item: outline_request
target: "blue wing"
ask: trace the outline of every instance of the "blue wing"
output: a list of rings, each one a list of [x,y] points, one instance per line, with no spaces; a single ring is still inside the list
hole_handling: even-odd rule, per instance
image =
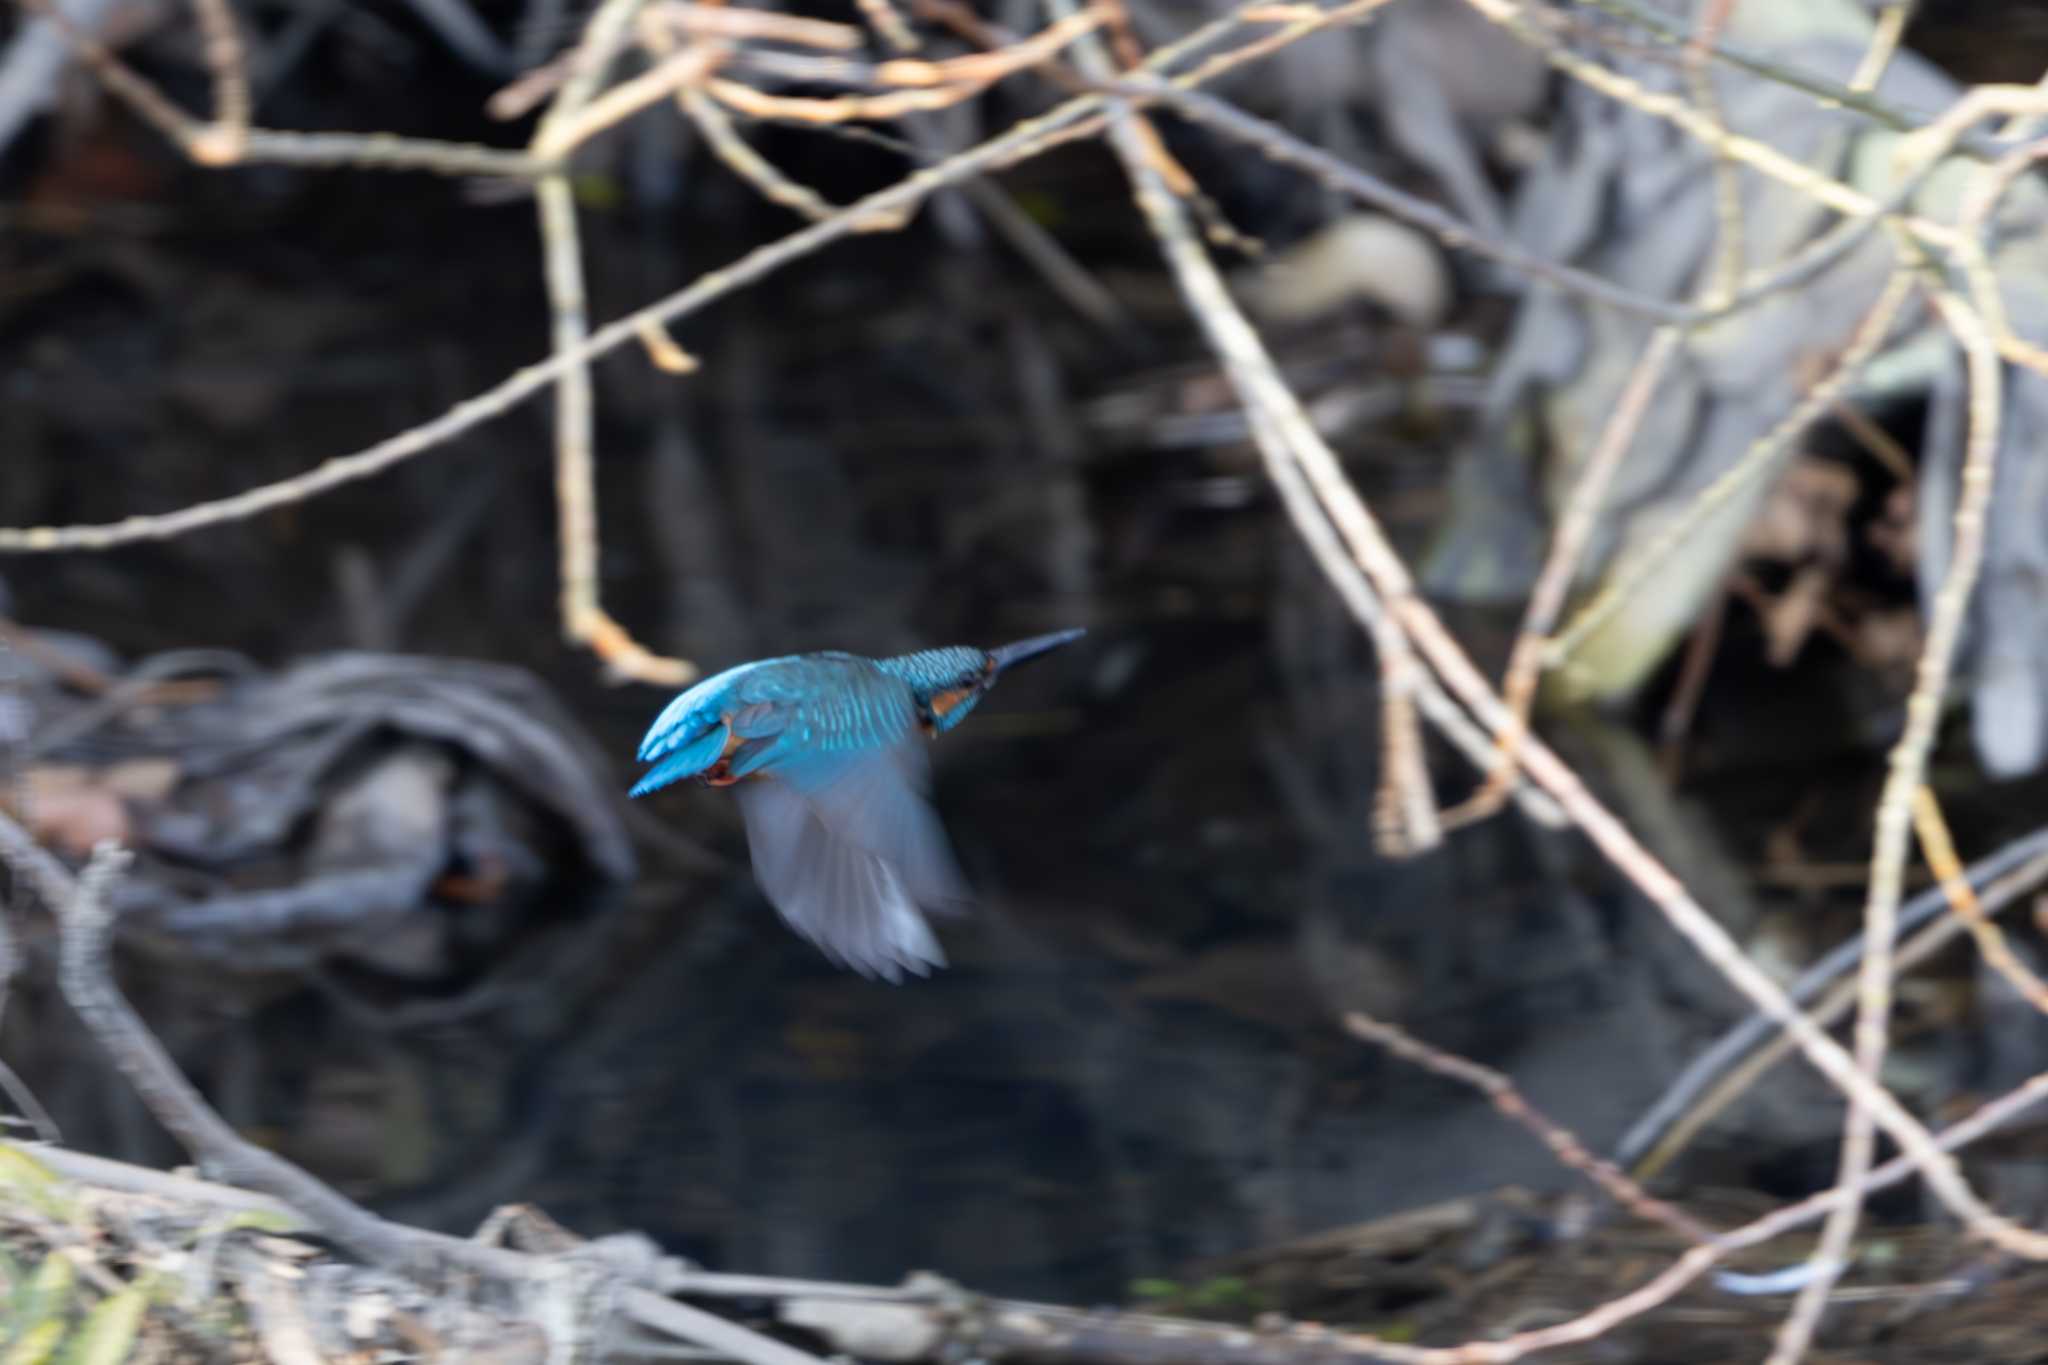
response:
[[[948,849],[923,799],[898,784],[882,794],[900,843],[915,847],[911,862],[899,862],[876,853],[836,829],[824,809],[788,783],[771,779],[735,788],[746,822],[755,874],[764,892],[788,924],[836,960],[861,973],[897,982],[905,971],[922,975],[946,960],[926,920],[926,912],[956,908],[966,897]]]
[[[733,755],[732,772],[760,777],[734,787],[745,818],[756,879],[786,922],[847,967],[894,981],[906,970],[921,974],[945,961],[924,914],[962,908],[969,898],[940,824],[930,805],[927,757],[909,689],[863,660],[803,660],[827,676],[801,679],[788,698],[777,688],[745,687],[748,705],[734,716],[733,729],[746,740]]]

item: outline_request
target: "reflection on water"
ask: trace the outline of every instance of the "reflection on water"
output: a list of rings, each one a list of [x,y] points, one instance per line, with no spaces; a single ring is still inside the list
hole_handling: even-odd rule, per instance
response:
[[[1555,1164],[1464,1091],[1392,1065],[1337,1033],[1336,1009],[1363,1006],[1515,1071],[1538,1101],[1601,1141],[1645,1100],[1670,1042],[1625,1021],[1658,969],[1640,917],[1609,923],[1584,899],[1542,886],[1536,848],[1510,824],[1471,833],[1450,857],[1395,868],[1371,857],[1363,810],[1337,801],[1324,839],[1276,797],[1252,724],[1214,724],[1200,746],[1181,740],[1196,717],[1278,716],[1253,697],[1267,670],[1208,643],[1233,637],[1222,626],[1105,641],[1104,650],[1141,646],[1145,661],[1114,695],[1099,691],[1100,655],[1007,682],[972,726],[942,742],[938,797],[985,907],[944,927],[952,968],[897,988],[842,973],[778,924],[739,864],[720,874],[679,873],[650,853],[639,881],[521,935],[488,973],[438,997],[345,967],[253,978],[135,956],[128,977],[139,1004],[234,1123],[399,1218],[466,1231],[502,1202],[533,1201],[581,1233],[641,1228],[675,1251],[721,1268],[887,1281],[929,1267],[988,1290],[1087,1302],[1121,1297],[1132,1279],[1173,1273],[1186,1262],[1477,1188],[1559,1180]],[[60,1036],[66,1016],[37,990],[10,1015],[8,1045],[80,1145],[163,1161],[176,1155]],[[745,858],[724,794],[692,789],[649,808],[740,861]],[[630,709],[620,705],[606,740],[624,753]],[[1281,744],[1321,782],[1309,746]]]
[[[639,880],[526,926],[480,976],[434,996],[338,966],[254,974],[130,953],[125,980],[179,1059],[238,1126],[398,1216],[467,1231],[498,1203],[529,1199],[587,1235],[631,1226],[717,1268],[886,1280],[928,1267],[990,1291],[1096,1301],[1197,1258],[1505,1182],[1560,1183],[1553,1160],[1463,1090],[1387,1062],[1339,1033],[1332,1012],[1362,1006],[1516,1074],[1536,1101],[1599,1144],[1635,1114],[1684,1041],[1659,1022],[1700,997],[1697,979],[1651,921],[1571,882],[1563,853],[1509,820],[1481,826],[1422,864],[1389,866],[1369,849],[1378,703],[1365,644],[1299,551],[1244,445],[1152,447],[1151,428],[1174,414],[1228,417],[1228,394],[1182,331],[1130,353],[1077,334],[1055,299],[1000,292],[992,264],[860,241],[827,267],[799,270],[683,340],[715,361],[693,385],[604,369],[606,601],[654,642],[695,650],[707,666],[818,646],[881,652],[1087,624],[1089,640],[1006,683],[938,753],[938,804],[985,908],[944,931],[952,968],[895,989],[842,974],[779,925],[746,876],[737,819],[721,794],[688,790],[644,809],[730,860],[722,873],[681,865],[641,830]],[[126,652],[212,644],[281,663],[377,633],[416,653],[517,664],[543,676],[629,782],[628,756],[661,696],[599,685],[591,660],[556,646],[544,422],[527,422],[269,521],[107,558],[80,557],[15,583],[22,620],[90,632]],[[286,346],[292,308],[378,295],[378,275],[339,244],[310,276],[297,256],[276,264],[295,292],[221,317],[109,304],[76,324],[180,354],[214,348],[295,418],[288,428],[219,433],[146,392],[124,416],[145,432],[91,471],[55,458],[0,488],[0,522],[106,519],[297,471],[455,401],[538,354],[540,312],[512,298],[503,328],[479,324],[476,302],[531,274],[530,224],[479,231],[472,210],[396,181],[435,263],[361,347],[385,359],[376,405],[311,387],[326,372]],[[166,1163],[181,1158],[91,1057],[39,971],[16,987],[0,1044],[82,1147]],[[1408,552],[1436,515],[1448,427],[1357,444],[1353,470]],[[607,317],[695,274],[670,237],[592,222],[593,312]],[[1310,347],[1315,386],[1373,381],[1374,339],[1341,329]],[[245,269],[202,244],[173,267],[208,289]],[[1122,426],[1088,405],[1118,392],[1141,400]],[[87,362],[52,345],[47,392]],[[97,412],[63,410],[52,429],[92,431]]]

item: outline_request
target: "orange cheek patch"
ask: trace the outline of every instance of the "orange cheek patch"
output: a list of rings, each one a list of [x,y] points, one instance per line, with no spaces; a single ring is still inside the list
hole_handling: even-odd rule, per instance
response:
[[[971,695],[973,690],[969,688],[949,690],[935,694],[931,703],[931,709],[936,717],[943,718]]]
[[[702,773],[701,780],[708,786],[718,787],[731,785],[740,779],[731,773],[729,763],[731,756],[745,741],[744,737],[731,731],[729,717],[727,723],[727,737],[720,757]]]

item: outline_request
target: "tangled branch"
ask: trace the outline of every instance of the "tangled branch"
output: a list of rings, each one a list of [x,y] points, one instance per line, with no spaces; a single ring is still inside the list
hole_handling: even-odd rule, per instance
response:
[[[2048,150],[2048,137],[1989,151],[1974,129],[1987,118],[2048,116],[2048,91],[1983,86],[1923,126],[1868,94],[1897,45],[1903,6],[1891,6],[1856,77],[1839,86],[1727,48],[1717,35],[1726,3],[1685,35],[1686,93],[1657,90],[1559,36],[1564,10],[1523,0],[1464,0],[1575,83],[1669,125],[1712,156],[1719,184],[1720,247],[1691,303],[1653,297],[1492,235],[1201,89],[1226,73],[1331,28],[1368,21],[1386,0],[1317,5],[1246,4],[1151,54],[1135,52],[1120,6],[1054,4],[1046,27],[957,57],[920,58],[916,28],[884,0],[859,6],[893,55],[869,64],[845,56],[864,42],[858,30],[737,7],[605,0],[568,54],[502,92],[495,113],[548,104],[523,152],[370,136],[298,134],[252,127],[244,54],[224,0],[194,0],[213,92],[210,122],[187,114],[90,36],[65,30],[99,80],[197,163],[273,163],[492,175],[532,185],[552,322],[550,355],[424,423],[286,479],[199,504],[105,524],[0,528],[0,552],[94,551],[186,534],[294,504],[439,448],[545,390],[553,390],[561,628],[622,677],[674,687],[694,677],[693,664],[650,651],[604,609],[599,589],[594,360],[634,343],[665,373],[697,368],[665,327],[849,235],[900,227],[930,196],[1079,139],[1102,139],[1120,162],[1136,207],[1246,415],[1254,442],[1291,523],[1373,646],[1381,675],[1385,755],[1377,811],[1381,849],[1409,854],[1441,843],[1447,825],[1489,814],[1507,798],[1571,822],[1734,989],[1847,1099],[1841,1162],[1833,1190],[1718,1236],[1677,1214],[1696,1246],[1650,1283],[1565,1323],[1498,1342],[1427,1351],[1343,1338],[1339,1349],[1397,1361],[1500,1361],[1597,1335],[1663,1301],[1731,1252],[1825,1217],[1819,1252],[1772,1358],[1787,1365],[1803,1356],[1849,1248],[1866,1192],[1914,1173],[1977,1235],[2012,1255],[2048,1260],[2048,1238],[1996,1213],[1964,1179],[1950,1153],[2048,1090],[2042,1077],[1937,1137],[1883,1085],[1900,899],[1915,825],[1989,960],[2015,966],[1952,873],[1957,863],[1923,783],[1984,550],[1984,523],[1997,464],[2005,364],[2048,374],[2048,350],[2013,333],[1985,237],[2003,196]],[[1778,466],[1782,453],[1841,400],[1923,294],[1967,361],[1970,421],[1952,542],[1877,814],[1864,912],[1853,1053],[1743,952],[1724,927],[1535,733],[1530,712],[1543,673],[1561,670],[1657,566]],[[1203,241],[1223,236],[1193,178],[1156,129],[1165,112],[1593,307],[1619,310],[1659,326],[1596,442],[1569,462],[1575,474],[1500,687],[1486,678],[1437,616],[1229,289]],[[1557,625],[1650,398],[1691,340],[1813,280],[1881,231],[1895,249],[1883,288],[1803,397],[1561,626]],[[788,235],[610,322],[591,326],[569,165],[576,148],[669,104],[757,191],[808,220]],[[880,122],[958,105],[1034,70],[1077,94],[857,201],[836,209],[748,146],[735,118],[820,126]],[[1851,184],[1724,124],[1703,71],[1712,58],[1796,87],[1906,134],[1886,191]],[[302,1186],[195,1119],[179,1135],[246,1185],[276,1193],[372,1259],[402,1259],[420,1246]],[[1735,167],[1783,185],[1840,221],[1782,259],[1744,275]],[[71,890],[19,849],[67,913],[67,985],[103,1038],[123,1035],[120,1002],[95,989],[104,937],[91,879]],[[1440,813],[1424,759],[1423,722],[1439,728],[1488,777],[1467,808]],[[116,1049],[151,1106],[190,1114],[198,1098],[167,1078],[168,1061],[129,1036]],[[1546,1141],[1640,1212],[1673,1221],[1673,1211],[1547,1128]],[[1918,193],[1955,156],[1969,160],[1970,189],[1954,222],[1933,218]],[[1503,1097],[1506,1079],[1467,1070],[1384,1026],[1353,1024],[1356,1031]],[[834,89],[789,96],[763,73],[779,70]],[[1880,1128],[1904,1155],[1873,1168]],[[1601,0],[1639,24],[1659,22],[1638,4]]]

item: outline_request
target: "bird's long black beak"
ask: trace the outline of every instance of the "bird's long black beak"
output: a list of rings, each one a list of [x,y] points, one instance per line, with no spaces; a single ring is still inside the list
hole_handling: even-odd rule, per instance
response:
[[[988,651],[995,664],[995,670],[998,674],[1015,665],[1065,645],[1085,635],[1085,629],[1075,628],[1030,638],[998,647]]]

